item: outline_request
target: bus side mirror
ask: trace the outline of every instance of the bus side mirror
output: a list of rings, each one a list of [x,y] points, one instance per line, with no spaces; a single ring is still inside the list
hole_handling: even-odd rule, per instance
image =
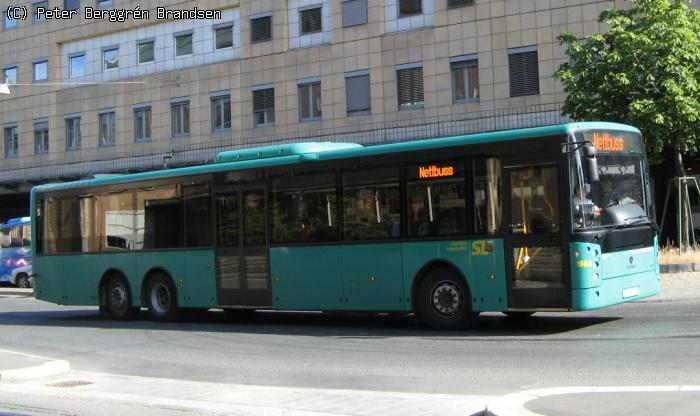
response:
[[[589,179],[592,183],[599,182],[599,174],[597,164],[596,154],[597,152],[595,148],[591,143],[587,143],[583,148],[583,152],[585,159],[586,166],[590,176]]]
[[[0,247],[3,248],[7,248],[11,247],[12,243],[12,240],[10,236],[8,235],[4,235],[0,236]]]

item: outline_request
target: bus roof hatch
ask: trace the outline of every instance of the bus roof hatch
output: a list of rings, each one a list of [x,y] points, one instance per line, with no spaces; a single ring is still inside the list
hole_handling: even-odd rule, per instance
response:
[[[273,158],[287,156],[302,155],[318,153],[336,150],[358,148],[364,147],[362,145],[354,143],[316,142],[307,142],[251,148],[220,152],[216,158],[216,163],[221,163],[253,160]]]

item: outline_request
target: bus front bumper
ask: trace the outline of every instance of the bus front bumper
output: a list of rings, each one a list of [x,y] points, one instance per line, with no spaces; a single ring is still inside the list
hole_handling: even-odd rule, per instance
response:
[[[660,293],[660,276],[657,268],[634,274],[627,275],[603,279],[598,286],[590,288],[572,290],[572,311],[578,311],[594,309],[636,300],[655,295]]]

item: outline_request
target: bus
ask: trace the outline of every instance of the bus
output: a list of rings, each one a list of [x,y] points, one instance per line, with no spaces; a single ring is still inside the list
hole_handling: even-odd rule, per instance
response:
[[[8,220],[6,224],[0,224],[0,282],[10,283],[19,287],[26,288],[31,287],[32,281],[30,277],[30,273],[24,272],[20,272],[12,273],[21,268],[31,265],[32,261],[31,234],[31,217],[22,217]]]
[[[127,320],[144,307],[156,321],[175,321],[185,309],[347,311],[414,314],[421,322],[437,328],[454,329],[474,325],[480,312],[501,312],[517,318],[544,311],[583,311],[653,296],[660,291],[657,230],[646,156],[639,129],[609,122],[584,122],[365,146],[353,143],[309,142],[222,151],[211,164],[33,187],[31,199],[34,251],[35,297],[62,305],[92,305],[111,318]]]

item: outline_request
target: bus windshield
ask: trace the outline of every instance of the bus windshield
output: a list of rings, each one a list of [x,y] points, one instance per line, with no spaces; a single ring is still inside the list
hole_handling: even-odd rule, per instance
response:
[[[599,182],[592,182],[580,151],[575,152],[572,156],[572,213],[574,221],[574,229],[584,229],[634,223],[647,223],[649,218],[644,180],[647,167],[643,144],[638,134],[625,132],[583,132],[576,141],[591,141],[599,152],[596,156],[599,176]]]

